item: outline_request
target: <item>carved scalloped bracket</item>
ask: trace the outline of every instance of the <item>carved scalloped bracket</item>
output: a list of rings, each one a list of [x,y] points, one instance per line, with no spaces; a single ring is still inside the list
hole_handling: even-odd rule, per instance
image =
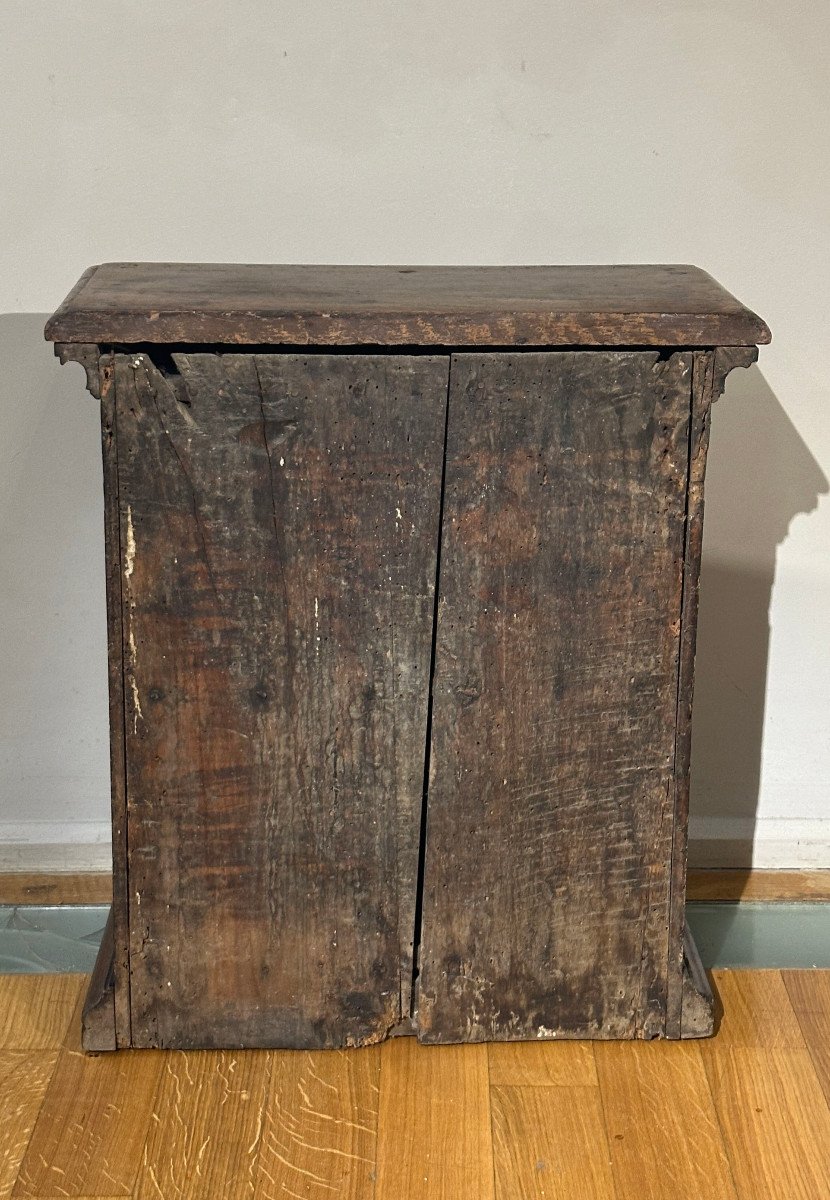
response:
[[[102,391],[102,374],[100,368],[100,347],[96,344],[68,343],[55,343],[54,352],[62,364],[72,361],[77,362],[82,366],[85,372],[87,389],[94,398],[101,399]]]
[[[731,370],[737,367],[747,368],[758,360],[758,346],[722,346],[716,348],[714,354],[714,363],[712,397],[713,402],[722,395],[727,377]]]

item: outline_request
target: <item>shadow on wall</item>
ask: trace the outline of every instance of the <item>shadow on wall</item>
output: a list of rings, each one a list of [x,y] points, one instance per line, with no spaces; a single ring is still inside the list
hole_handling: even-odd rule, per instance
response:
[[[711,444],[706,480],[704,538],[696,666],[691,785],[691,831],[689,857],[691,866],[751,866],[755,820],[759,796],[770,627],[769,611],[778,547],[786,538],[794,516],[815,510],[819,496],[828,492],[828,481],[759,370],[755,365],[748,370],[734,370],[728,378],[726,391],[713,410]]]

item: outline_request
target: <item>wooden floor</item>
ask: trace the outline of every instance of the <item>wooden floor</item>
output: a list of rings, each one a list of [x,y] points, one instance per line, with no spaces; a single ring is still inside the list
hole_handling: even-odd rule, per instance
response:
[[[709,1200],[824,1200],[830,1192],[830,972],[735,971],[714,973],[725,1012],[719,1036],[705,1043],[558,1043],[424,1048],[407,1038],[348,1052],[125,1052],[93,1058],[82,1055],[78,1042],[79,1002],[87,980],[78,975],[0,975],[0,1197],[136,1197],[146,1200],[250,1197],[373,1200],[556,1200],[665,1200],[705,1196]]]

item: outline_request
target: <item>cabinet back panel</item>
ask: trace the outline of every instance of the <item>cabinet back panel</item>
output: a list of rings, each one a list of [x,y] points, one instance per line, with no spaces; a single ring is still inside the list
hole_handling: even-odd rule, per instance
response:
[[[376,1040],[408,1010],[449,357],[176,354],[166,360],[141,354],[115,356],[123,597],[132,1043],[137,1046],[338,1046]]]
[[[595,351],[452,356],[438,612],[418,1009],[421,1040],[431,1042],[553,1036],[650,1037],[665,1030],[678,664],[693,354]]]

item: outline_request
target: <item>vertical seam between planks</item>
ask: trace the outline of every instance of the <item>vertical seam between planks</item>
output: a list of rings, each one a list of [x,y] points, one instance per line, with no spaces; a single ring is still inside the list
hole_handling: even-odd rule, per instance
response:
[[[125,626],[124,617],[123,568],[120,492],[120,472],[118,426],[118,390],[115,352],[110,351],[113,372],[111,385],[113,390],[112,422],[115,492],[114,499],[117,531],[118,575],[118,591],[117,595],[119,620],[121,710],[122,733],[121,764],[123,775],[123,829],[121,839],[123,846],[123,882],[126,903],[124,912],[126,928],[122,929],[123,946],[117,945],[115,914],[113,910],[114,971],[116,992],[118,989],[119,975],[123,975],[125,1023],[126,1028],[120,1031],[118,1017],[119,1005],[115,1003],[116,1048],[121,1048],[120,1032],[125,1034],[127,1048],[132,1044],[131,978],[130,895],[129,872],[129,818],[127,742],[126,667],[124,647]],[[119,972],[117,966],[119,952],[126,952],[126,970]],[[113,909],[116,899],[113,893]]]
[[[436,551],[430,660],[428,682],[426,729],[424,753],[424,767],[420,815],[413,940],[412,973],[410,992],[410,1018],[414,1019],[417,1012],[418,982],[421,966],[421,948],[423,921],[423,898],[425,883],[426,849],[433,707],[433,695],[437,648],[438,621],[441,557],[443,537],[449,422],[449,412],[453,361],[454,355],[450,353],[448,360],[442,447],[442,458],[436,542]]]

